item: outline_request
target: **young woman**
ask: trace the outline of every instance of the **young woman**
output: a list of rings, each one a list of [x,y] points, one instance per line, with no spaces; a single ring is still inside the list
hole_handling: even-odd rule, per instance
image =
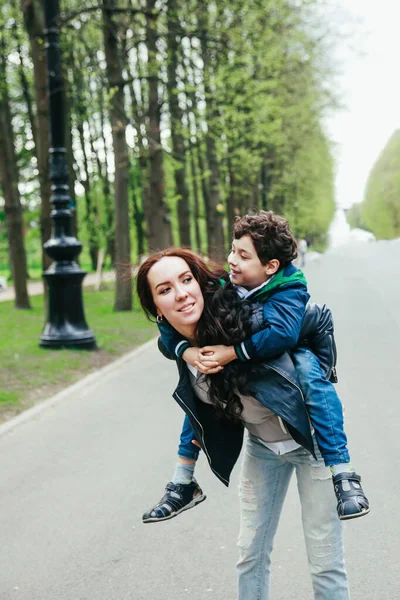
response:
[[[292,361],[285,353],[280,357],[259,365],[234,361],[214,375],[196,378],[182,359],[177,358],[179,382],[173,396],[188,416],[196,438],[204,451],[214,473],[227,485],[231,471],[240,453],[244,426],[248,432],[240,482],[241,522],[239,538],[238,585],[238,600],[268,600],[270,585],[270,555],[282,507],[292,474],[296,471],[302,511],[302,521],[315,597],[319,600],[348,600],[349,594],[343,554],[342,525],[337,516],[335,502],[331,487],[331,473],[325,466],[311,435],[308,417]],[[138,274],[138,292],[143,309],[151,316],[165,319],[193,345],[220,344],[230,345],[239,343],[247,337],[254,326],[248,312],[228,283],[221,289],[220,278],[223,272],[209,270],[203,260],[188,250],[170,249],[151,256],[141,267]]]

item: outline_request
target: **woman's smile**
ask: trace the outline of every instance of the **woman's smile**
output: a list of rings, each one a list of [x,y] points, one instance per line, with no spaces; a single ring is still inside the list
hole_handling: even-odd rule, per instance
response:
[[[187,304],[179,309],[179,312],[183,312],[187,313],[191,311],[194,308],[195,304],[193,301],[192,303],[188,304]]]
[[[189,338],[193,337],[204,308],[204,298],[198,282],[184,259],[174,256],[165,256],[150,268],[148,275],[148,281],[150,285],[154,302],[159,316],[164,318],[178,331],[184,336]]]

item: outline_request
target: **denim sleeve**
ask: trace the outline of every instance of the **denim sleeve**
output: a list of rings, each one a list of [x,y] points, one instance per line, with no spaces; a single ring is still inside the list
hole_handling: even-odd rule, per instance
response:
[[[296,345],[298,340],[305,311],[306,305],[309,299],[309,294],[305,289],[291,290],[289,294],[287,290],[278,291],[268,298],[263,307],[263,329],[253,334],[250,339],[246,340],[239,345],[235,346],[235,350],[238,357],[243,362],[254,359],[266,359],[278,356]]]
[[[170,354],[171,354],[175,357],[181,358],[183,353],[190,345],[184,337],[180,334],[165,320],[160,320],[162,321],[157,321],[157,323],[163,344]]]

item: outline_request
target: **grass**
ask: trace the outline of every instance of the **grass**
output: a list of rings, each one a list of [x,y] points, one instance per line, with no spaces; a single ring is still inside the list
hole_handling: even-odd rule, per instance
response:
[[[44,326],[44,303],[43,296],[32,296],[31,301],[33,307],[31,311],[18,311],[14,309],[13,302],[0,302],[0,422],[43,400],[86,375],[145,342],[157,334],[155,325],[147,320],[140,308],[136,297],[134,303],[135,307],[132,312],[113,312],[114,290],[109,288],[98,292],[88,289],[84,289],[84,302],[86,319],[90,328],[94,331],[98,348],[96,351],[71,350],[50,350],[39,348],[39,338]]]

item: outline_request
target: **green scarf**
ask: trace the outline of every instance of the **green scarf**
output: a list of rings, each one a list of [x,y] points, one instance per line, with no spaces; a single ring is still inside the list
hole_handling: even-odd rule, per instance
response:
[[[290,283],[295,282],[302,282],[307,288],[307,282],[305,277],[302,271],[298,269],[296,272],[289,276],[284,276],[284,268],[278,271],[274,276],[267,281],[265,285],[252,296],[251,297],[251,301],[256,300],[262,303],[266,301],[271,294],[273,292],[277,289],[285,286]],[[219,280],[222,286],[223,286],[230,280],[222,278]]]
[[[277,288],[285,287],[288,283],[300,282],[304,284],[307,288],[307,282],[305,277],[302,271],[298,270],[290,276],[284,276],[284,269],[280,269],[272,278],[267,281],[264,287],[257,291],[250,299],[263,303],[271,294],[274,290],[275,292]]]

